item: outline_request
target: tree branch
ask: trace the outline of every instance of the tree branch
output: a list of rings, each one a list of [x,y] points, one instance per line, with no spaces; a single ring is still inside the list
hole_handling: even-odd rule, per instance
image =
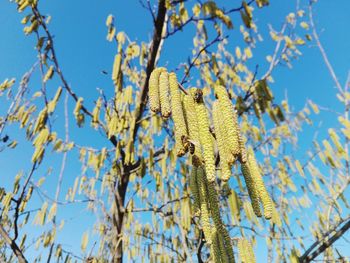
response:
[[[16,256],[18,260],[19,263],[28,263],[28,262],[24,256],[23,253],[16,243],[16,242],[12,240],[6,231],[3,227],[4,226],[0,225],[0,234],[4,240],[6,244],[8,244],[11,248],[13,252]]]
[[[350,227],[350,219],[348,219],[346,223],[329,238],[328,238],[330,234],[335,230],[333,229],[332,229],[326,233],[326,234],[322,240],[318,240],[313,243],[298,260],[302,263],[312,262],[311,261],[321,254],[343,235]],[[335,228],[335,229],[344,222],[345,221],[341,221]],[[312,254],[311,252],[317,247],[318,247]]]

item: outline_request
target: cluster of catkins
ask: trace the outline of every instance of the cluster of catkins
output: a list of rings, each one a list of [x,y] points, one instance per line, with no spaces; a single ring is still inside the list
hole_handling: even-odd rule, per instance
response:
[[[266,189],[255,158],[253,149],[249,148],[247,152],[241,133],[236,112],[225,87],[218,85],[214,89],[216,99],[212,107],[212,117],[215,131],[211,131],[208,110],[204,102],[202,90],[197,88],[190,88],[183,95],[180,91],[175,73],[168,73],[165,68],[156,68],[151,74],[149,82],[149,97],[150,109],[154,112],[160,112],[163,117],[168,119],[171,115],[174,122],[175,144],[177,155],[182,156],[190,151],[192,158],[193,167],[190,179],[190,185],[194,200],[195,213],[201,217],[203,231],[207,242],[211,244],[217,262],[234,262],[230,237],[223,225],[219,210],[217,193],[215,187],[216,176],[215,153],[216,144],[220,158],[220,169],[219,178],[225,182],[229,180],[231,176],[232,165],[238,160],[241,165],[241,170],[246,183],[254,212],[258,218],[262,216],[260,205],[262,203],[264,210],[264,217],[269,220],[272,215],[272,202]],[[211,227],[210,218],[212,218],[215,226]]]

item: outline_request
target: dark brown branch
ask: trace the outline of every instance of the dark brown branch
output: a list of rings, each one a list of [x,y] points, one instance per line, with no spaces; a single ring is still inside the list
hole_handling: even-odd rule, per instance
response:
[[[218,17],[211,15],[212,16],[202,17],[195,17],[193,14],[192,16],[187,19],[189,20],[187,20],[179,26],[177,27],[173,30],[167,33],[164,37],[165,38],[169,37],[169,36],[173,35],[179,31],[180,31],[190,23],[192,22],[207,21],[213,21]],[[232,8],[226,11],[224,11],[224,14],[227,15],[231,14],[235,12],[238,12],[244,8],[242,3],[240,6],[236,8]],[[250,5],[256,0],[251,0],[246,4]]]
[[[196,62],[199,58],[201,54],[205,51],[211,46],[216,43],[223,40],[224,39],[228,37],[222,37],[219,35],[217,35],[212,41],[208,43],[202,48],[199,51],[196,55],[192,60],[189,65],[188,69],[186,70],[185,74],[182,79],[180,83],[182,85],[185,81],[187,77],[188,77],[191,70],[194,66]]]
[[[146,70],[146,78],[142,88],[141,89],[139,100],[139,104],[135,110],[134,127],[135,127],[133,132],[130,136],[135,140],[136,135],[138,131],[139,127],[138,121],[140,120],[145,109],[147,104],[148,96],[148,88],[149,78],[155,66],[155,62],[159,49],[162,38],[162,32],[166,14],[165,0],[161,0],[159,1],[157,17],[155,22],[155,26],[153,36],[152,44],[150,48]]]
[[[23,253],[16,243],[16,242],[12,240],[6,231],[3,227],[4,226],[0,225],[0,234],[4,240],[7,245],[9,245],[13,252],[16,256],[18,260],[19,263],[28,263],[28,262],[24,256]]]
[[[130,137],[135,141],[140,124],[139,120],[141,119],[147,104],[149,78],[155,66],[156,58],[160,48],[162,32],[166,14],[165,0],[160,0],[158,6],[158,11],[155,23],[153,38],[149,53],[147,66],[146,69],[146,79],[141,89],[139,98],[138,99],[138,104],[134,112],[134,116],[130,131]],[[124,220],[125,210],[124,203],[130,176],[132,168],[134,168],[134,165],[124,164],[123,160],[123,175],[116,188],[115,196],[116,210],[115,214],[113,216],[113,222],[117,232],[116,240],[117,239],[116,246],[113,257],[113,262],[121,263],[123,260],[123,242],[121,238],[122,234],[123,218]]]
[[[204,233],[202,229],[200,232],[199,242],[197,250],[197,257],[198,263],[203,263],[202,256],[201,258],[202,250],[202,249],[205,243]]]
[[[328,231],[324,238],[322,240],[318,240],[313,243],[298,260],[302,263],[312,262],[311,261],[321,254],[342,236],[350,227],[350,218],[346,223],[329,238],[328,238],[330,234],[335,230],[333,229],[330,230],[332,231]],[[337,226],[337,227],[343,223],[344,222],[340,222]],[[311,252],[317,247],[318,247],[312,254]]]

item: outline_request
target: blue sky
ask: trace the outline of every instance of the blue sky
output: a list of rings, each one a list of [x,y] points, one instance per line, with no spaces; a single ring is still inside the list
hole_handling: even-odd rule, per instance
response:
[[[139,1],[105,0],[106,1],[92,0],[86,1],[51,0],[41,2],[40,8],[43,13],[53,16],[49,27],[54,36],[56,50],[61,67],[69,83],[79,96],[83,96],[88,107],[98,96],[97,88],[103,88],[107,96],[113,94],[114,87],[109,75],[102,74],[101,70],[111,72],[116,46],[106,40],[105,20],[110,13],[116,17],[116,26],[118,31],[125,31],[131,40],[148,42],[152,35],[152,21],[147,11],[140,6]],[[278,99],[283,99],[286,91],[290,104],[296,109],[301,109],[308,98],[327,108],[339,109],[339,104],[336,98],[336,90],[318,50],[313,44],[301,48],[303,54],[298,60],[293,62],[293,68],[278,67],[274,73],[275,82],[271,87]],[[345,81],[350,67],[350,36],[347,32],[350,21],[350,1],[346,0],[331,1],[321,0],[315,5],[315,21],[323,44],[342,85]],[[34,63],[37,55],[34,49],[35,40],[33,36],[25,37],[23,33],[23,26],[20,22],[24,14],[18,14],[14,4],[4,0],[0,4],[0,83],[6,78],[16,77],[18,84],[21,77]],[[263,63],[265,56],[271,54],[274,48],[267,33],[267,25],[271,24],[275,29],[279,29],[285,16],[295,8],[295,1],[289,0],[282,1],[272,0],[270,7],[255,12],[258,26],[265,40],[256,50],[256,54],[251,63],[256,64]],[[171,38],[165,44],[160,63],[174,67],[191,55],[193,27],[191,26],[178,35]],[[18,149],[1,154],[0,164],[2,168],[1,183],[8,187],[12,184],[12,177],[21,169],[28,170],[30,164],[21,160],[29,160],[31,152]],[[80,226],[80,221],[93,222],[92,218],[79,210],[72,205],[64,208],[63,214],[75,217],[66,226],[66,233],[75,232],[69,238],[61,237],[71,244],[78,243],[72,249],[79,249],[81,233],[88,229]],[[322,120],[322,128],[319,136],[324,136],[329,127],[338,125],[333,115],[326,113],[316,119],[316,123],[299,142],[305,149],[311,145],[311,139],[317,123]],[[71,139],[83,145],[88,144],[100,148],[105,142],[95,133],[84,130],[83,136],[72,129]],[[80,165],[68,163],[63,186],[71,186],[73,178],[80,173]],[[44,168],[52,165],[56,170],[59,168],[61,156],[53,156]],[[54,94],[59,84],[55,77],[49,85],[50,94]],[[47,189],[55,189],[56,176],[47,178]],[[58,118],[56,124],[63,137],[62,120]],[[238,13],[233,18],[233,23],[237,25],[240,18]],[[235,37],[230,37],[231,46],[235,46]],[[302,8],[306,1],[300,1]],[[0,109],[3,113],[4,107],[0,105]],[[45,174],[45,168],[39,172]],[[32,85],[40,85],[34,81]],[[71,121],[70,126],[76,125]],[[65,198],[63,193],[61,199]]]

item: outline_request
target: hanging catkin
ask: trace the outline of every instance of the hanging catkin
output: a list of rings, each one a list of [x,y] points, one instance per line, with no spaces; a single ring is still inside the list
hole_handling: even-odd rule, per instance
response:
[[[188,131],[191,144],[194,148],[193,154],[199,158],[200,160],[204,159],[202,157],[201,147],[199,137],[199,129],[197,117],[195,109],[195,103],[193,97],[190,95],[185,95],[183,101],[185,121],[186,121]]]
[[[245,144],[241,134],[240,128],[239,130],[239,144],[240,150],[239,161],[242,163],[246,163],[247,161],[247,154]]]
[[[121,74],[121,64],[122,58],[120,53],[119,53],[115,55],[114,63],[113,64],[112,79],[114,83],[115,86],[119,85],[118,84],[119,75]]]
[[[241,239],[238,239],[237,243],[238,253],[239,251],[239,256],[241,260],[242,263],[248,263],[248,257],[247,253],[248,251],[246,250],[245,243],[243,238],[239,238]]]
[[[188,134],[185,120],[184,116],[184,112],[181,99],[181,94],[178,87],[177,78],[175,73],[169,73],[169,82],[171,98],[171,102],[172,116],[174,123],[175,143],[176,151],[178,156],[182,156],[188,151],[189,145],[188,138]]]
[[[214,182],[216,177],[214,153],[214,149],[213,145],[212,136],[210,132],[210,128],[209,124],[208,113],[205,105],[203,100],[202,91],[198,88],[194,95],[195,103],[195,108],[198,122],[199,130],[199,135],[200,143],[202,147],[203,155],[203,159],[205,163],[206,174],[209,182]]]
[[[248,153],[247,160],[250,171],[252,178],[254,184],[257,189],[260,200],[262,202],[264,209],[264,215],[265,219],[270,219],[272,215],[272,201],[266,189],[255,158],[253,149],[249,147]]]
[[[160,74],[159,79],[159,94],[160,100],[161,114],[163,118],[168,118],[171,114],[171,108],[169,94],[170,90],[169,85],[169,76],[168,72],[164,71],[163,70]]]
[[[227,250],[225,246],[225,240],[223,236],[220,232],[217,232],[217,239],[219,243],[220,254],[221,260],[222,263],[229,263],[234,262],[234,258],[233,257],[233,261],[230,261],[227,251]]]
[[[250,240],[244,239],[245,246],[247,258],[249,263],[256,263],[256,260],[252,245],[251,244],[249,241]]]
[[[215,93],[218,99],[222,116],[224,120],[225,126],[226,127],[225,140],[235,160],[239,157],[240,153],[239,139],[238,132],[239,132],[238,128],[238,124],[237,115],[235,111],[232,103],[225,88],[225,87],[219,85],[215,87]]]
[[[251,201],[253,209],[254,212],[256,216],[260,217],[262,216],[260,208],[259,196],[257,187],[254,183],[248,163],[242,163],[241,166],[241,170],[245,180],[248,191]]]
[[[210,216],[208,208],[208,203],[207,180],[204,171],[204,170],[200,165],[197,170],[197,181],[199,190],[200,204],[200,210],[201,214],[200,216],[203,230],[205,238],[208,244],[211,244],[211,233]]]
[[[219,200],[217,192],[215,188],[215,182],[208,182],[207,185],[208,192],[208,196],[210,211],[213,220],[216,228],[220,235],[223,239],[225,249],[224,249],[227,256],[229,260],[229,262],[234,262],[234,255],[233,253],[231,239],[228,232],[225,227],[221,219],[220,212],[219,204]]]
[[[222,121],[223,119],[220,113],[221,113],[218,101],[213,102],[213,112],[212,110],[213,117],[213,121],[214,125],[217,144],[220,156],[221,176],[221,180],[226,181],[228,181],[231,175],[231,166],[229,163],[229,159],[231,155],[225,141],[225,129],[224,124]]]
[[[221,257],[220,245],[219,236],[216,229],[214,227],[211,234],[212,243],[211,246],[212,255],[213,253],[213,258],[215,263],[220,263],[222,262]]]
[[[159,88],[159,81],[160,73],[164,71],[166,71],[166,69],[162,67],[161,67],[153,70],[150,76],[149,83],[149,97],[150,109],[154,112],[160,112],[160,107]]]
[[[194,215],[197,216],[200,214],[200,204],[199,189],[197,179],[197,167],[193,165],[192,170],[190,176],[190,189],[193,196],[194,201],[193,204],[194,211],[193,212]]]

